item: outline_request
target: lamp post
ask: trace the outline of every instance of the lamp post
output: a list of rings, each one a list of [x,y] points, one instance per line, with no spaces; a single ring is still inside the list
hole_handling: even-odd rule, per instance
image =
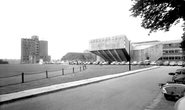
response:
[[[129,42],[129,71],[131,71],[131,58],[130,45],[130,40]]]

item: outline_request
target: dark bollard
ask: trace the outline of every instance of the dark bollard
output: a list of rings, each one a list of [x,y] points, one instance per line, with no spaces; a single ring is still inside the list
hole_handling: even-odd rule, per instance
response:
[[[62,69],[62,75],[64,75],[64,69]]]
[[[81,68],[80,66],[80,70],[81,72]]]
[[[73,68],[73,74],[74,72],[74,66]]]
[[[46,78],[48,78],[48,71],[46,71]]]
[[[22,83],[24,83],[24,73],[22,73]]]

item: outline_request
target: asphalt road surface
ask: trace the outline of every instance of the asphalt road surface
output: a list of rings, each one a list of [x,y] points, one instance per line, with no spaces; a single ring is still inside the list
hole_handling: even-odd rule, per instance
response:
[[[158,85],[159,82],[167,82],[165,81],[172,79],[170,78],[172,77],[167,74],[174,71],[178,68],[181,68],[179,67],[159,67],[161,68],[146,71],[131,75],[125,76],[96,83],[75,88],[60,91],[48,94],[43,95],[22,100],[17,101],[10,103],[1,105],[1,110],[144,110],[146,106],[148,106],[160,92]]]

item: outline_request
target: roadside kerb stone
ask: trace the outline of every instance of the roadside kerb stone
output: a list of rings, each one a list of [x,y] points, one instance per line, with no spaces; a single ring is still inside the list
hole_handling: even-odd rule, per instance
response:
[[[3,103],[15,100],[22,99],[28,97],[34,96],[46,93],[48,93],[61,90],[64,89],[76,87],[89,84],[98,82],[114,78],[128,75],[137,73],[139,72],[148,70],[158,68],[158,66],[152,66],[154,67],[147,68],[136,70],[126,72],[122,73],[115,74],[109,75],[98,77],[92,78],[76,81],[66,83],[58,84],[50,86],[38,88],[34,89],[26,90],[14,93],[0,95],[0,103]]]

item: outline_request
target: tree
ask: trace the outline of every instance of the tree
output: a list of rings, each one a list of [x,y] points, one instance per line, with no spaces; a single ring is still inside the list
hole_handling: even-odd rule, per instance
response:
[[[162,30],[169,31],[169,29],[174,23],[177,24],[182,19],[184,22],[185,18],[185,12],[184,14],[185,6],[185,0],[131,0],[135,2],[130,10],[132,12],[132,16],[136,17],[139,16],[143,19],[142,20],[141,26],[147,29],[150,29],[150,32],[154,32],[158,30]],[[184,23],[183,26],[185,25]]]
[[[180,47],[182,48],[183,56],[185,56],[185,31],[182,36],[182,43],[181,41]],[[185,58],[183,58],[184,59],[185,61]]]
[[[142,19],[142,21],[141,26],[145,28],[150,30],[149,34],[153,32],[155,32],[159,30],[168,31],[172,25],[175,25],[179,23],[181,19],[182,23],[183,21],[182,28],[184,32],[182,36],[182,39],[181,46],[180,46],[184,52],[182,53],[185,53],[185,11],[185,0],[131,0],[135,2],[134,3],[130,10],[132,14],[133,17],[138,17],[139,15]]]

